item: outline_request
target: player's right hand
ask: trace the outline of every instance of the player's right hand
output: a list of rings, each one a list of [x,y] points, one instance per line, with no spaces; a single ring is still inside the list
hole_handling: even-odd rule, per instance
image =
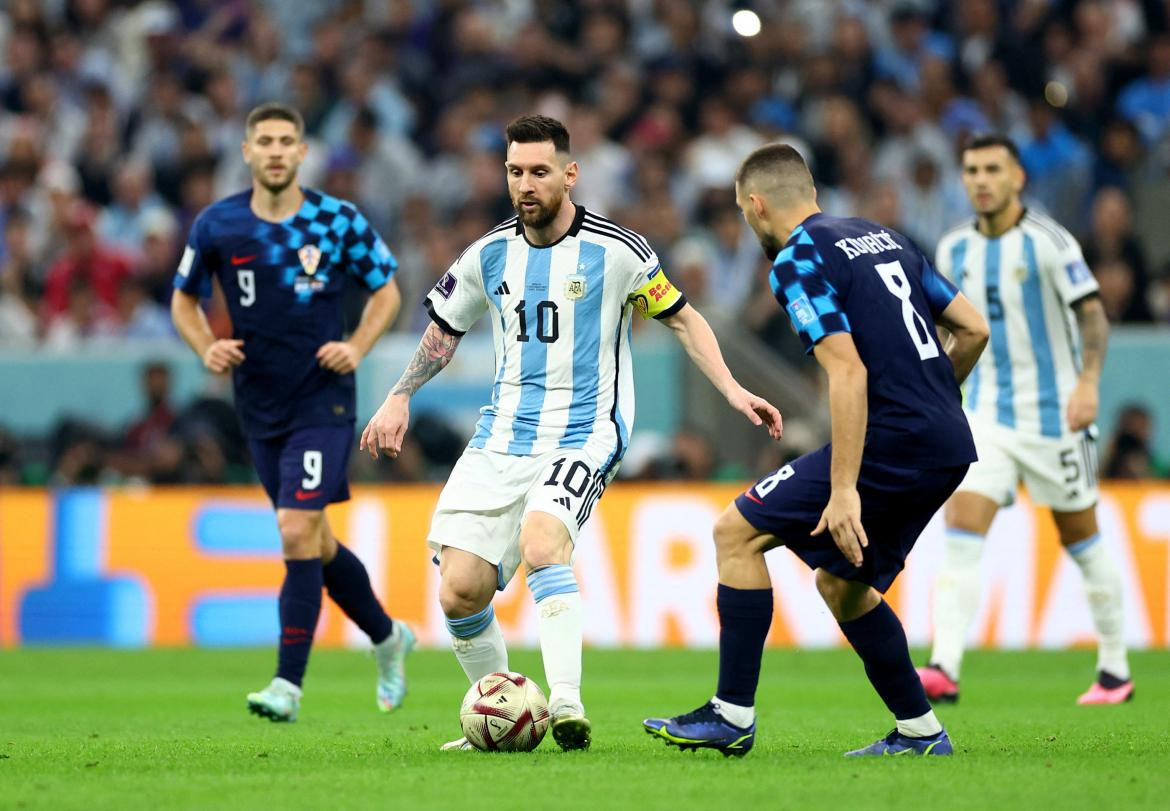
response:
[[[863,562],[863,548],[868,546],[868,540],[861,521],[861,504],[859,494],[855,488],[845,489],[833,488],[830,499],[816,527],[810,535],[816,536],[828,529],[834,541],[845,558],[859,568]]]
[[[216,374],[223,374],[242,363],[246,358],[242,350],[244,342],[238,339],[218,339],[211,344],[203,355],[203,364],[210,371]]]
[[[409,398],[403,395],[390,395],[367,424],[359,443],[359,450],[368,450],[372,458],[377,459],[379,449],[383,450],[391,459],[396,458],[401,451],[403,439],[409,423]]]

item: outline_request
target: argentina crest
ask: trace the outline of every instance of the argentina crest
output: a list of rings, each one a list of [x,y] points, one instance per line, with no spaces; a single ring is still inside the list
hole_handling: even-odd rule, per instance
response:
[[[566,277],[565,284],[565,295],[570,300],[579,300],[585,296],[587,288],[587,281],[585,276],[580,274],[571,274]]]
[[[304,271],[307,275],[311,276],[316,272],[321,256],[321,250],[315,245],[305,245],[299,249],[297,253]]]

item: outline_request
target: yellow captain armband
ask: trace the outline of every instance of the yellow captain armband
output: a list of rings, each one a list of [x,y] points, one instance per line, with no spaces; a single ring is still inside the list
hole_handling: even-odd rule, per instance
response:
[[[685,296],[669,282],[660,266],[647,275],[645,282],[630,295],[629,299],[643,316],[643,318],[666,318],[678,312],[686,303]]]

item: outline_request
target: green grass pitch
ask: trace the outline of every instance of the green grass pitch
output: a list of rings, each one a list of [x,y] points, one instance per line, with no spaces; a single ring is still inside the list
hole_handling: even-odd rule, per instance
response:
[[[269,650],[157,650],[134,652],[72,649],[0,651],[0,807],[7,809],[136,809],[219,808],[266,809],[595,809],[918,808],[1129,809],[1170,807],[1170,651],[1133,655],[1137,692],[1133,703],[1117,707],[1076,707],[1073,700],[1091,679],[1092,653],[974,652],[965,666],[963,702],[939,711],[958,749],[954,758],[847,761],[840,754],[885,734],[892,724],[850,651],[770,651],[766,653],[756,748],[744,760],[726,759],[713,752],[682,753],[641,732],[641,717],[690,710],[713,692],[717,657],[710,651],[586,651],[585,694],[595,741],[590,752],[560,753],[549,735],[535,752],[526,754],[439,753],[439,744],[458,735],[457,711],[466,683],[448,650],[418,651],[410,659],[410,694],[403,709],[386,716],[374,709],[372,660],[354,651],[315,651],[298,723],[274,724],[247,714],[243,695],[267,682],[275,655]],[[516,651],[511,666],[544,681],[535,651]]]

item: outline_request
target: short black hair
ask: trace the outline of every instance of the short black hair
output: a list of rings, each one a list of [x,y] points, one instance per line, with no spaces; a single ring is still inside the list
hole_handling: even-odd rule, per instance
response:
[[[974,137],[961,148],[960,155],[960,160],[967,151],[995,147],[1002,147],[1007,150],[1017,164],[1021,163],[1019,149],[1013,140],[1006,136],[998,134],[981,134]]]
[[[570,138],[568,130],[563,123],[551,117],[536,114],[522,116],[509,123],[505,131],[506,141],[509,146],[514,142],[523,143],[540,143],[548,141],[552,142],[557,152],[568,154],[570,150]]]
[[[742,191],[746,187],[752,187],[771,196],[779,205],[790,205],[800,200],[815,199],[815,185],[807,164],[799,151],[787,144],[771,143],[756,149],[742,162],[735,175],[736,188]]]
[[[251,133],[257,124],[267,120],[283,120],[292,123],[295,127],[298,135],[303,135],[305,127],[302,115],[292,106],[278,102],[266,102],[256,107],[250,111],[246,119],[246,132]]]

